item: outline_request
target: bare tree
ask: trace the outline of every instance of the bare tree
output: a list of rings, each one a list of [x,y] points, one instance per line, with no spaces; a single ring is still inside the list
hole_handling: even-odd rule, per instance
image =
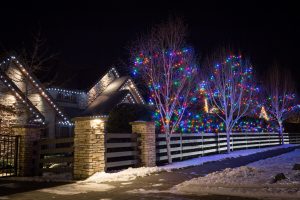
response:
[[[270,115],[278,124],[278,132],[281,139],[282,144],[284,144],[284,140],[283,133],[284,130],[283,123],[286,119],[292,115],[295,108],[297,108],[295,100],[295,86],[291,74],[287,71],[280,71],[278,65],[274,65],[273,67],[269,69],[267,76],[265,87],[266,96],[267,94],[265,105],[267,111]]]
[[[21,69],[12,63],[16,63],[16,60],[12,60],[10,64],[6,66],[5,71],[6,75],[12,80],[23,93],[25,98],[30,98],[30,96],[38,92],[37,90],[27,74],[27,73],[31,76],[33,76],[40,72],[48,72],[49,68],[45,66],[48,61],[52,59],[56,55],[52,54],[49,54],[45,46],[45,40],[41,39],[41,35],[39,31],[37,34],[33,36],[32,48],[24,48],[19,51],[14,52],[14,54],[7,52],[10,56],[14,55],[20,63],[26,70]],[[29,111],[25,109],[25,112],[29,115]],[[50,80],[54,82],[54,79]],[[48,74],[44,73],[42,74]]]
[[[35,74],[39,72],[45,72],[49,69],[44,65],[56,55],[52,54],[49,54],[46,49],[45,46],[46,40],[42,39],[40,30],[33,37],[33,39],[32,48],[24,48],[19,52],[17,52],[17,58],[21,61],[22,65],[26,68],[26,71],[30,74]],[[30,81],[28,77],[29,76],[23,76],[20,74],[9,74],[12,73],[20,73],[22,72],[14,71],[8,71],[8,73],[13,81],[16,82],[21,82],[25,87],[23,92],[27,97],[31,90],[29,86]]]
[[[168,21],[152,28],[149,35],[146,35],[140,38],[133,48],[131,53],[134,58],[134,73],[141,73],[141,79],[148,85],[150,92],[150,99],[154,104],[156,108],[156,116],[158,116],[166,136],[168,163],[172,162],[170,142],[172,133],[175,131],[178,126],[189,103],[189,98],[190,92],[193,86],[192,82],[196,73],[196,69],[194,51],[190,48],[186,48],[186,44],[185,40],[186,34],[186,27],[181,19],[173,20],[169,19]]]
[[[248,59],[244,59],[240,56],[235,56],[227,50],[223,49],[212,56],[208,59],[206,79],[202,87],[206,87],[206,93],[210,106],[216,108],[215,114],[224,122],[226,130],[227,140],[227,152],[230,153],[230,138],[232,130],[237,123],[239,119],[248,114],[249,109],[253,102],[253,95],[255,90],[253,78],[252,76],[253,72],[252,66]]]

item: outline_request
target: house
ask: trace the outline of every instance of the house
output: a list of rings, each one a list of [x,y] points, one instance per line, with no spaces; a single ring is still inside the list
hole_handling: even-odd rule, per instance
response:
[[[85,91],[75,90],[70,90],[59,88],[45,88],[43,84],[31,73],[14,57],[10,57],[3,61],[0,65],[0,133],[9,133],[12,126],[17,125],[25,125],[29,124],[40,125],[44,126],[44,137],[52,138],[67,137],[73,135],[73,125],[71,121],[72,118],[82,116],[93,116],[108,115],[111,109],[121,103],[133,103],[144,104],[145,102],[134,82],[129,76],[120,76],[117,70],[113,67],[98,80],[92,87]]]

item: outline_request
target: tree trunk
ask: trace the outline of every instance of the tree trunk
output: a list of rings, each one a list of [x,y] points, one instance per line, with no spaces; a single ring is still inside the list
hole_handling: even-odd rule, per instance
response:
[[[171,139],[171,135],[170,130],[168,124],[165,128],[166,140],[167,152],[168,162],[169,164],[172,163],[171,148],[171,143],[170,145]]]
[[[227,146],[227,153],[229,154],[231,150],[230,141],[230,131],[228,130],[226,130]]]
[[[284,140],[283,131],[283,127],[282,122],[279,122],[279,135],[281,140],[281,144],[284,145]]]
[[[166,132],[166,140],[167,152],[168,162],[169,164],[172,163],[171,147],[170,141],[171,143],[171,136],[168,132],[168,135]]]

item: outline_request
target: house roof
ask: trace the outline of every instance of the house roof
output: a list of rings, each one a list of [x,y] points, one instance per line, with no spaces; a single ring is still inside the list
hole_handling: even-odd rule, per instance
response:
[[[110,84],[107,87],[91,104],[89,104],[85,111],[84,110],[83,115],[95,115],[108,114],[111,109],[115,106],[122,101],[129,92],[128,90],[120,90],[129,78],[128,76],[124,76],[116,79]]]
[[[129,92],[128,90],[120,90],[122,91],[117,91],[108,95],[101,95],[96,98],[95,101],[92,102],[82,114],[83,116],[94,115],[106,115],[118,104],[122,101]]]
[[[65,122],[70,123],[70,121],[66,115],[59,109],[54,100],[51,96],[46,90],[34,74],[30,73],[26,68],[26,66],[24,66],[13,56],[10,57],[6,59],[7,63],[9,62],[9,65],[12,63],[19,68],[20,71],[23,75],[28,77],[31,84],[40,94],[42,98],[43,98],[47,101],[50,106]],[[17,88],[13,88],[16,90],[20,90],[18,88],[14,83],[15,82],[8,77],[7,78],[11,83],[11,85],[13,85]],[[42,113],[34,106],[33,105],[35,111],[37,112],[44,117]],[[25,95],[21,92],[23,91],[19,91],[19,96],[23,96]],[[32,104],[32,102],[27,98],[26,98],[28,102],[27,104]],[[9,66],[7,65],[3,70],[7,70]],[[2,62],[5,63],[5,62],[6,61]]]
[[[131,89],[126,91],[125,88],[121,88],[125,85],[128,85],[128,80],[131,85],[135,91],[134,92],[140,96],[134,84],[131,80],[129,76],[125,76],[119,77],[118,73],[114,67],[109,70],[115,75],[114,77],[115,79],[98,95],[94,101],[89,104],[85,110],[77,108],[75,108],[59,105],[52,97],[48,91],[52,89],[45,89],[34,74],[31,74],[15,57],[11,57],[6,60],[12,62],[17,65],[16,66],[20,68],[22,74],[28,77],[32,84],[34,88],[35,87],[42,97],[46,99],[49,104],[57,113],[65,121],[69,123],[69,119],[77,116],[96,115],[105,115],[109,113],[116,105],[120,103],[125,99],[127,95],[131,95],[133,98]],[[35,106],[32,105],[32,110],[36,110],[37,113],[43,117],[44,117]],[[77,91],[73,90],[75,91],[70,91],[76,93],[81,92],[86,93],[82,91]],[[59,90],[65,91],[63,88]],[[27,105],[31,105],[30,101]],[[105,76],[102,76],[101,80]]]

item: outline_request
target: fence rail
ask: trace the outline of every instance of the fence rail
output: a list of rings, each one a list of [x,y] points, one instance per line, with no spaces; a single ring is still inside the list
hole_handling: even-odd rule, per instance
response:
[[[171,143],[171,149],[172,159],[177,160],[182,160],[194,157],[201,156],[214,153],[219,153],[227,151],[226,133],[220,133],[216,134],[210,133],[203,133],[205,134],[198,133],[182,134],[176,133],[172,134]],[[281,140],[278,133],[233,133],[231,136],[230,147],[231,145],[231,150],[236,150],[252,148],[258,148],[277,145],[281,144]],[[165,138],[165,134],[158,134],[156,144],[157,161],[158,163],[167,161],[167,151]],[[286,144],[293,143],[300,143],[300,134],[290,134],[284,133],[284,141]]]
[[[54,172],[59,173],[68,172],[72,172],[73,168],[74,153],[73,155],[74,150],[73,146],[74,138],[70,137],[70,138],[47,139],[41,139],[38,143],[39,155],[40,155],[37,162],[38,163],[37,170],[38,174],[42,174],[44,172]]]
[[[106,167],[108,170],[113,169],[119,169],[137,165],[139,162],[138,158],[139,152],[137,148],[138,148],[138,138],[136,134],[130,133],[107,133],[106,136]]]

